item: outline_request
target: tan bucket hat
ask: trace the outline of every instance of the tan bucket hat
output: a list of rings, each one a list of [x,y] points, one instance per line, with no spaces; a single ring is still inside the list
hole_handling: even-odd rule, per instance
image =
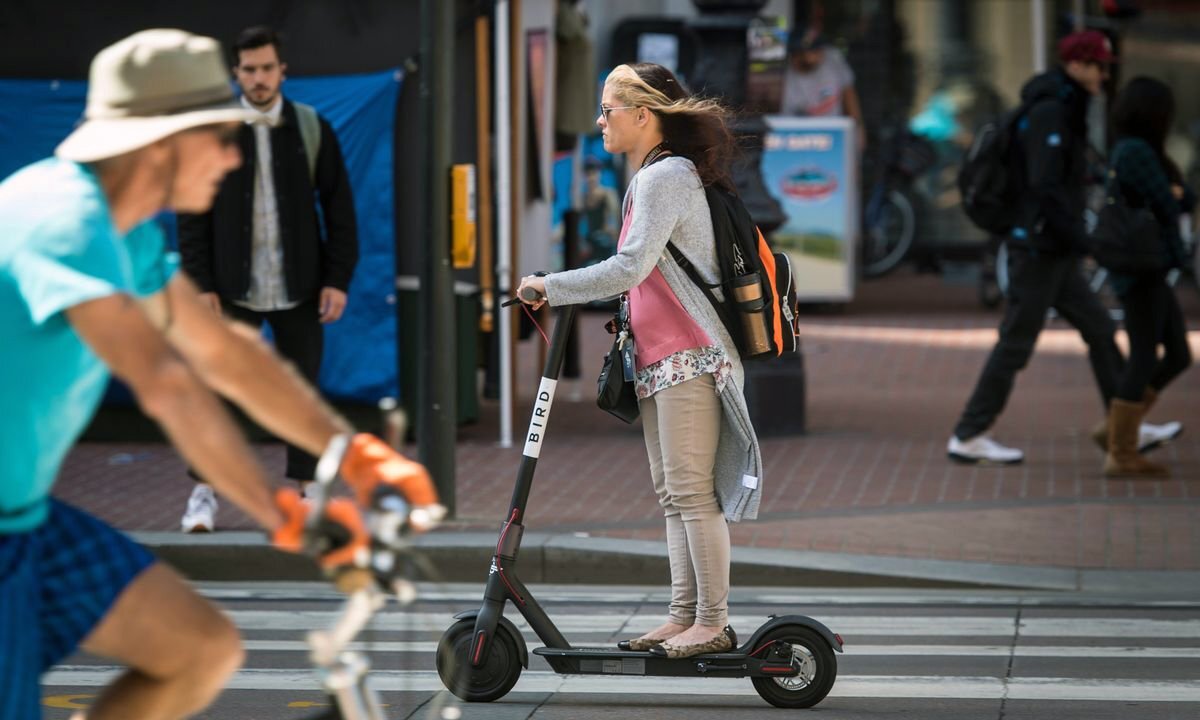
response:
[[[136,33],[100,51],[91,63],[84,121],[57,148],[55,154],[60,158],[82,162],[90,162],[123,154],[145,146],[185,129],[216,123],[256,120],[258,115],[236,103],[218,42],[211,38],[172,29],[152,29]]]

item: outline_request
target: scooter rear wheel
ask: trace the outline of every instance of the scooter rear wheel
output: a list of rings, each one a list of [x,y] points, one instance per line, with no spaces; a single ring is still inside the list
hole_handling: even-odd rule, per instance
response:
[[[444,633],[438,645],[437,658],[437,670],[444,685],[456,696],[468,702],[490,702],[507,694],[518,681],[522,668],[517,642],[505,627],[500,625],[490,643],[487,656],[478,667],[472,666],[470,656],[475,624],[474,619],[465,619],[457,622]]]
[[[799,625],[787,625],[775,629],[765,635],[762,642],[781,641],[792,646],[793,661],[800,664],[800,675],[783,678],[752,678],[752,682],[759,695],[770,704],[782,708],[807,708],[815,705],[825,698],[833,686],[837,673],[837,662],[833,650],[826,639],[810,628]]]

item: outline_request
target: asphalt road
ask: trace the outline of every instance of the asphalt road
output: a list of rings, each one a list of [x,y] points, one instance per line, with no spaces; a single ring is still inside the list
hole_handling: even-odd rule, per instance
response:
[[[617,718],[758,719],[791,715],[844,719],[1153,720],[1200,718],[1200,599],[991,591],[965,592],[936,591],[736,589],[731,600],[732,626],[745,636],[770,614],[800,613],[819,619],[845,639],[845,654],[838,656],[838,678],[829,697],[812,711],[774,709],[757,696],[748,680],[621,677],[559,677],[536,655],[511,694],[491,704],[462,704],[443,690],[434,668],[434,649],[455,613],[477,606],[478,585],[423,586],[416,604],[404,609],[389,606],[360,637],[375,666],[370,681],[381,693],[388,718],[441,719],[606,719]],[[306,631],[327,625],[340,610],[341,597],[322,585],[211,583],[200,589],[227,608],[244,634],[249,660],[217,702],[199,717],[226,720],[300,720],[318,716],[328,707],[307,658]],[[617,639],[635,636],[660,622],[667,594],[659,588],[533,586],[532,590],[574,645],[609,645]],[[44,718],[59,720],[86,704],[119,671],[103,660],[78,655],[44,678]],[[522,631],[531,650],[541,644],[511,607],[508,615]]]

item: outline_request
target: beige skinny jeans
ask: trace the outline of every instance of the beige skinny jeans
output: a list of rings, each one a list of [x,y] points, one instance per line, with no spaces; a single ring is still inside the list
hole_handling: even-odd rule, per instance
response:
[[[664,511],[671,573],[672,597],[669,610],[670,622],[689,626],[695,623],[711,627],[723,627],[727,624],[729,587],[730,543],[728,527],[715,495],[714,467],[722,414],[721,401],[716,392],[714,375],[707,374],[663,390],[639,402],[654,489]]]

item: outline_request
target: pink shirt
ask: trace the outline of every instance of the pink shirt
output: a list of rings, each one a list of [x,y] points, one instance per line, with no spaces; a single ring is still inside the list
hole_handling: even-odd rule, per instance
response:
[[[706,347],[714,344],[707,334],[682,306],[659,269],[655,267],[643,281],[629,291],[630,323],[636,350],[635,369],[641,370],[674,354],[682,351]],[[618,250],[624,242],[632,215],[632,201],[626,210],[618,243]]]

